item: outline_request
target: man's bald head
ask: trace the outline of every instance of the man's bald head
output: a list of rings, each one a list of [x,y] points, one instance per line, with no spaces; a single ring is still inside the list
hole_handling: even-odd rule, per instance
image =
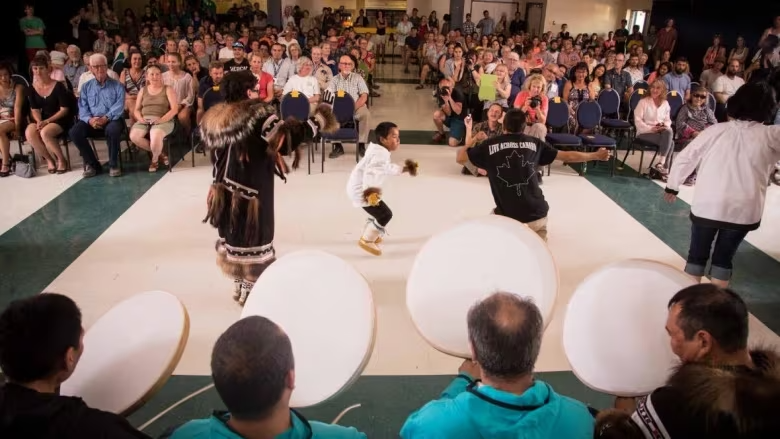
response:
[[[532,301],[510,293],[498,292],[475,304],[469,311],[467,319],[470,342],[474,353],[474,359],[480,366],[485,375],[502,379],[513,379],[532,373],[540,350],[544,328],[543,320],[540,311]]]

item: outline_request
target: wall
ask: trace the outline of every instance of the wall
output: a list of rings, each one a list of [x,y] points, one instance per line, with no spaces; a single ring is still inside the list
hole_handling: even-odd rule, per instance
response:
[[[562,23],[568,24],[568,31],[573,34],[584,33],[593,33],[606,34],[609,30],[614,30],[619,26],[620,20],[626,17],[626,0],[591,0],[583,1],[561,0],[547,0],[544,30],[558,32]]]

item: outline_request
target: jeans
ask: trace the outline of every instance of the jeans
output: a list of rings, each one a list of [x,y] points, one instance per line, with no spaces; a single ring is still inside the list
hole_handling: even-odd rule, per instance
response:
[[[704,275],[707,262],[710,258],[711,249],[711,261],[710,276],[715,279],[726,281],[730,280],[733,266],[732,261],[739,246],[749,231],[739,231],[693,224],[691,230],[691,240],[685,272],[693,276],[700,277]]]
[[[384,201],[380,201],[378,205],[374,206],[370,206],[362,207],[366,212],[373,217],[380,226],[385,227],[391,220],[393,215],[390,209]]]
[[[89,165],[93,168],[99,170],[101,166],[88,140],[91,137],[96,137],[105,136],[109,152],[109,168],[118,168],[118,161],[122,136],[126,128],[124,119],[111,121],[101,130],[94,129],[88,124],[80,120],[72,127],[69,133],[69,137],[79,150],[85,165]]]

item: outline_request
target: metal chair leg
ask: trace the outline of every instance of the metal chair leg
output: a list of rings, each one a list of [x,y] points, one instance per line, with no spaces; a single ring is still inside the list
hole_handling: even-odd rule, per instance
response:
[[[325,153],[325,141],[323,138],[321,145],[321,173],[324,174]]]

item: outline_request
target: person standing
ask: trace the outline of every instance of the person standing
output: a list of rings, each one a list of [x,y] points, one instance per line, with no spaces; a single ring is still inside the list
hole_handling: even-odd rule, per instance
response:
[[[653,50],[653,60],[660,60],[663,53],[667,51],[672,55],[676,46],[678,36],[677,31],[674,27],[674,20],[670,18],[666,22],[666,26],[656,32],[656,44]]]
[[[524,134],[526,123],[526,115],[521,109],[512,108],[505,114],[503,122],[503,135],[491,138],[473,147],[467,145],[459,149],[456,160],[461,165],[471,162],[476,167],[486,170],[496,207],[493,213],[514,219],[527,225],[543,239],[547,240],[547,219],[549,208],[539,185],[537,169],[558,160],[569,163],[577,163],[598,160],[604,161],[609,159],[611,153],[602,147],[596,152],[559,151],[540,139]],[[466,129],[471,130],[471,118],[467,118]]]
[[[224,91],[225,103],[215,105],[204,115],[200,124],[201,136],[205,146],[215,157],[213,179],[207,198],[207,214],[204,220],[218,230],[219,236],[216,246],[218,265],[225,275],[234,279],[234,300],[243,306],[257,279],[275,259],[274,238],[274,182],[277,175],[285,181],[289,169],[282,156],[293,155],[292,169],[298,168],[301,154],[299,148],[304,141],[311,141],[320,130],[331,132],[339,127],[329,106],[320,106],[309,120],[300,121],[290,118],[284,121],[278,116],[274,106],[257,100],[257,79],[249,70],[227,73],[219,86]]]
[[[34,15],[34,7],[31,5],[26,5],[24,9],[25,15],[24,17],[20,19],[20,29],[25,35],[25,48],[28,61],[32,61],[39,50],[46,50],[46,44],[43,36],[46,28],[43,20]]]
[[[678,155],[669,174],[664,196],[667,202],[674,202],[683,181],[698,167],[697,185],[691,208],[691,239],[685,272],[699,280],[704,276],[707,263],[711,259],[710,275],[713,284],[723,288],[728,286],[732,275],[733,257],[747,234],[760,226],[766,197],[767,183],[776,163],[780,158],[780,125],[763,125],[772,119],[776,106],[773,90],[765,83],[754,83],[741,86],[728,101],[727,109],[729,120],[705,129]]]

